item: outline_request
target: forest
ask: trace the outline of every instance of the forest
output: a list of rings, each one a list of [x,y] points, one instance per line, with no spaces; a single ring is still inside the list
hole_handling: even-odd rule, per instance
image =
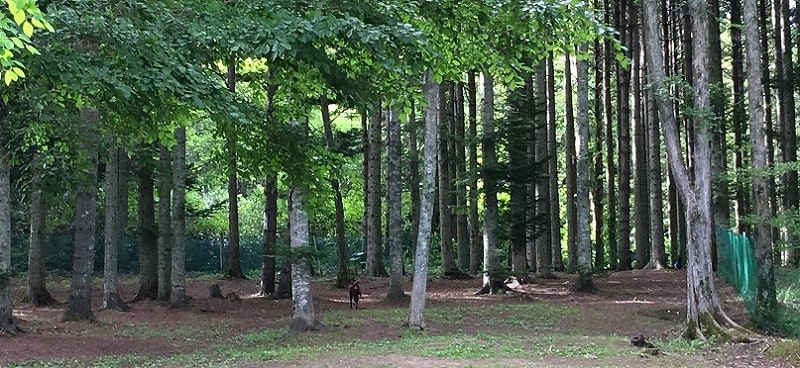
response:
[[[174,310],[187,310],[200,296],[189,293],[191,281],[209,274],[224,280],[255,280],[254,295],[263,299],[291,298],[291,332],[324,330],[324,321],[314,309],[314,284],[326,279],[345,296],[356,280],[385,280],[384,300],[405,303],[404,327],[426,330],[426,290],[432,279],[480,281],[473,293],[488,297],[511,292],[508,283],[549,285],[562,277],[571,280],[570,293],[590,295],[615,287],[605,278],[635,270],[686,274],[680,333],[686,340],[754,341],[765,335],[800,337],[800,296],[790,286],[775,285],[800,266],[800,185],[798,179],[795,63],[800,63],[797,5],[789,0],[591,0],[366,0],[240,1],[148,0],[7,0],[0,13],[0,329],[7,337],[25,333],[15,309],[21,300],[35,308],[59,308],[58,321],[96,321],[97,308],[125,313],[146,301]],[[731,318],[722,289],[730,282],[743,297],[748,319]],[[64,305],[50,292],[60,278],[70,280]],[[119,291],[129,282],[136,284],[132,298]]]

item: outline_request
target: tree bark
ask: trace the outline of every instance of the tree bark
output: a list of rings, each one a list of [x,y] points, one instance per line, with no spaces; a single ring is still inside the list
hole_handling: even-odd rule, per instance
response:
[[[592,197],[594,233],[594,267],[598,269],[605,269],[607,265],[605,260],[604,223],[603,203],[604,191],[604,186],[603,179],[604,173],[603,156],[604,124],[603,96],[602,91],[604,80],[603,63],[604,53],[609,51],[604,51],[600,40],[596,40],[594,44],[594,52],[595,56],[594,63],[595,67],[594,72],[594,123],[593,150]],[[595,1],[595,8],[599,6],[599,1]]]
[[[442,267],[445,272],[456,269],[455,255],[453,248],[452,205],[452,181],[450,175],[450,163],[449,141],[451,138],[449,132],[449,123],[450,117],[447,111],[447,103],[451,96],[448,96],[449,86],[450,82],[444,82],[439,90],[439,141],[438,146],[439,150],[438,167],[438,179],[439,183],[438,187],[439,207],[439,229],[442,263]]]
[[[496,254],[498,247],[498,227],[499,219],[497,195],[498,185],[495,171],[497,167],[497,161],[494,114],[494,80],[490,71],[485,67],[483,74],[483,99],[481,105],[481,120],[483,135],[481,140],[483,155],[482,173],[484,194],[484,223],[483,246],[484,262],[483,273],[483,288],[477,293],[482,294],[489,293],[493,294],[499,291],[497,282],[500,277],[498,270],[499,265]]]
[[[43,173],[40,168],[42,163],[39,154],[35,153],[31,165],[32,175],[30,209],[30,238],[28,258],[28,294],[31,305],[37,307],[54,305],[59,304],[51,295],[47,289],[46,284],[45,249],[47,208],[45,204],[44,195]]]
[[[561,221],[559,188],[557,154],[558,142],[557,138],[556,111],[555,76],[552,53],[546,62],[547,86],[547,150],[549,159],[548,162],[548,186],[549,192],[547,196],[550,204],[549,215],[551,229],[550,236],[550,248],[551,262],[550,266],[553,271],[564,271],[561,243]]]
[[[619,262],[617,266],[618,271],[630,270],[632,261],[630,238],[631,229],[630,222],[630,205],[631,189],[630,185],[631,175],[631,160],[632,154],[631,150],[630,121],[631,116],[630,99],[631,66],[617,65],[617,114],[618,176],[619,180],[618,189],[618,218],[616,232],[619,236],[618,243],[618,254]],[[634,38],[629,29],[632,22],[629,18],[632,11],[628,9],[629,4],[623,1],[618,3],[618,8],[615,16],[619,29],[625,29],[620,35],[620,39],[624,46],[632,47]],[[631,53],[630,57],[639,57]]]
[[[380,102],[376,102],[370,115],[369,126],[367,134],[368,138],[368,165],[367,186],[368,190],[367,201],[367,210],[368,214],[367,223],[367,258],[366,262],[367,274],[378,277],[383,277],[387,276],[383,263],[382,237],[381,188],[381,120]]]
[[[119,295],[118,284],[118,259],[121,236],[120,225],[118,221],[121,215],[117,212],[123,211],[127,212],[127,207],[121,208],[120,204],[121,190],[121,150],[117,148],[114,136],[109,134],[107,141],[111,145],[108,149],[108,157],[106,162],[105,183],[104,240],[104,264],[103,298],[102,309],[113,309],[126,312],[129,308]]]
[[[265,296],[275,293],[276,248],[277,236],[277,201],[278,197],[277,186],[277,178],[273,175],[269,175],[264,183],[264,193],[265,205],[263,222],[262,259],[262,271],[259,290],[259,296]]]
[[[591,173],[589,163],[589,120],[588,65],[585,60],[578,60],[577,65],[577,93],[578,105],[577,128],[575,132],[576,152],[576,215],[577,219],[576,238],[576,258],[579,277],[573,289],[579,292],[593,292],[595,288],[592,281],[591,237],[590,228],[590,211],[589,190]],[[578,47],[581,54],[588,52],[588,46],[584,44]]]
[[[411,100],[411,112],[407,123],[408,137],[408,182],[411,205],[410,222],[411,220],[411,246],[412,252],[415,252],[417,244],[417,237],[414,235],[418,233],[419,226],[420,196],[420,178],[419,167],[420,163],[419,159],[417,131],[418,125],[416,117],[416,108],[413,97]]]
[[[293,252],[291,269],[292,281],[293,315],[290,333],[297,333],[320,330],[325,327],[316,319],[313,304],[313,298],[311,290],[311,279],[309,261],[303,254],[305,249],[309,246],[309,236],[308,221],[302,191],[298,188],[293,188],[290,193],[291,239],[291,247]]]
[[[434,198],[436,181],[435,176],[436,169],[438,116],[439,100],[439,85],[435,82],[431,70],[425,73],[423,88],[426,104],[424,110],[425,130],[423,154],[423,172],[419,220],[419,230],[417,234],[417,246],[414,261],[414,275],[408,316],[405,325],[411,328],[417,328],[423,331],[426,326],[424,317],[425,297],[427,285],[428,261],[429,247],[431,236]]]
[[[567,267],[574,270],[577,266],[577,224],[576,193],[577,189],[576,178],[576,152],[575,141],[572,139],[565,139],[565,163],[566,178],[565,176],[567,198],[566,203],[567,231]],[[566,124],[565,133],[565,137],[575,137],[575,132],[572,69],[572,56],[567,52],[565,59],[564,79],[565,83],[565,120]]]
[[[92,277],[94,268],[95,233],[97,210],[97,153],[94,145],[97,136],[96,129],[99,119],[97,112],[84,106],[80,110],[80,119],[84,136],[79,146],[85,153],[87,158],[80,176],[76,190],[75,218],[73,223],[74,235],[73,270],[70,296],[66,309],[60,317],[60,321],[96,320],[91,308]]]
[[[642,68],[641,61],[639,14],[641,9],[638,4],[632,3],[630,11],[633,19],[628,20],[633,24],[631,31],[631,52],[633,57],[632,78],[632,121],[634,148],[633,156],[634,160],[634,206],[635,250],[636,268],[643,268],[648,262],[650,255],[650,221],[649,216],[650,212],[647,174],[648,174],[647,166],[648,158],[646,146],[647,137],[645,115],[643,111],[641,73]]]
[[[9,161],[10,154],[6,146],[8,133],[5,126],[0,126],[0,138],[3,138],[0,144],[0,334],[15,335],[23,331],[17,324],[13,314],[13,299],[10,291],[11,285],[11,236],[12,232],[11,225],[11,173]]]
[[[745,141],[747,130],[747,115],[745,103],[745,89],[744,84],[746,77],[743,64],[744,58],[742,35],[742,23],[741,0],[730,0],[731,23],[737,26],[730,28],[731,38],[731,77],[733,100],[731,122],[734,134],[734,168],[740,172],[747,169],[745,161],[746,153]],[[738,175],[735,180],[735,201],[736,229],[741,232],[747,231],[747,227],[743,221],[749,212],[747,189],[748,183]]]
[[[188,306],[188,299],[186,293],[185,276],[185,247],[186,241],[185,232],[186,228],[185,215],[186,171],[186,134],[185,127],[178,127],[175,131],[176,144],[173,154],[173,184],[174,188],[172,194],[172,237],[173,241],[171,251],[171,277],[170,308],[184,308]]]
[[[549,151],[551,143],[555,149],[555,126],[551,127],[548,121],[547,111],[548,105],[548,70],[546,62],[541,62],[535,77],[535,106],[534,115],[535,125],[530,131],[535,137],[531,142],[533,149],[532,156],[537,165],[546,165],[542,168],[549,174],[547,180],[541,180],[531,187],[529,202],[536,208],[530,213],[531,217],[528,229],[529,233],[528,240],[535,242],[535,260],[536,276],[544,278],[553,278],[553,259],[551,242],[556,241],[560,242],[560,234],[560,216],[554,213],[553,207],[558,208],[558,204],[552,202],[551,192],[558,202],[557,188],[552,188],[553,182],[557,182],[557,157]],[[544,223],[538,237],[533,237],[536,229],[531,226],[534,217]]]
[[[390,276],[387,300],[394,301],[402,300],[406,297],[403,287],[403,257],[402,234],[402,205],[401,196],[402,192],[401,183],[401,126],[396,106],[388,109],[387,140],[387,165],[386,169],[387,191],[387,205],[388,213],[387,217],[388,229],[387,238],[390,260]]]
[[[709,69],[711,104],[714,117],[716,123],[712,140],[713,150],[712,158],[713,198],[713,213],[714,227],[730,228],[730,206],[729,181],[725,176],[727,169],[727,119],[726,115],[727,104],[726,87],[723,82],[722,63],[722,50],[720,34],[720,24],[716,21],[711,21],[709,25],[709,58],[710,62]],[[711,16],[716,20],[720,15],[720,7],[719,0],[710,0]]]
[[[794,164],[797,160],[797,138],[795,92],[795,81],[792,52],[793,46],[791,23],[792,10],[790,10],[790,0],[781,0],[782,40],[783,44],[781,56],[783,68],[782,78],[779,79],[778,84],[781,98],[779,99],[781,108],[780,114],[782,118],[782,124],[781,135],[785,141],[783,153],[783,162]],[[790,168],[784,175],[784,211],[797,211],[800,204],[800,186],[798,182],[798,171]],[[794,231],[788,231],[786,241],[788,248],[788,263],[795,268],[800,267],[800,239]]]
[[[154,187],[155,187],[154,170],[151,157],[145,153],[138,156],[137,179],[138,194],[137,201],[137,218],[139,238],[139,286],[134,301],[148,299],[155,300],[158,296],[158,262],[157,231],[155,221]]]
[[[756,0],[744,0],[744,28],[747,56],[747,75],[751,157],[754,173],[752,177],[753,196],[756,212],[756,227],[754,248],[757,267],[756,276],[756,283],[757,287],[755,316],[756,321],[763,323],[773,320],[778,306],[776,294],[773,259],[771,230],[767,221],[771,216],[769,197],[769,189],[767,179],[760,171],[767,168],[767,151],[763,103],[763,88],[761,78],[759,29],[758,25]]]
[[[650,257],[647,265],[643,268],[661,270],[667,264],[664,241],[663,202],[663,198],[661,164],[661,146],[659,126],[658,110],[653,97],[649,96],[648,112],[649,116],[647,127],[648,163],[647,162],[648,175],[650,222]]]
[[[458,268],[463,271],[469,270],[470,261],[470,243],[467,213],[467,187],[466,183],[469,177],[469,173],[467,172],[465,146],[466,141],[465,128],[464,97],[464,88],[463,83],[459,82],[455,86],[453,97],[454,113],[454,122],[455,134],[453,138],[455,152],[454,156],[455,170],[456,174],[455,178],[456,214],[456,235]]]
[[[508,171],[509,203],[508,203],[510,219],[509,243],[511,254],[511,271],[516,275],[522,275],[526,274],[527,264],[526,249],[527,245],[526,234],[527,224],[526,207],[528,207],[527,188],[528,174],[524,167],[529,164],[530,159],[527,157],[529,136],[528,132],[531,126],[528,105],[534,103],[528,95],[533,86],[530,77],[525,77],[523,86],[508,91],[506,118],[506,147],[509,166]]]
[[[237,144],[238,136],[236,124],[232,123],[227,132],[226,137],[226,147],[228,178],[227,184],[229,204],[228,217],[228,260],[225,275],[230,278],[239,279],[246,279],[241,267],[240,246],[239,211],[238,200],[238,161]],[[227,85],[229,92],[234,96],[236,92],[236,58],[231,54],[227,68]]]
[[[334,193],[335,218],[334,216],[337,256],[337,277],[335,285],[338,288],[346,288],[351,282],[347,264],[344,213],[344,207],[342,194],[339,179],[333,176],[329,180]],[[320,98],[320,102],[325,139],[326,145],[329,150],[333,149],[334,141],[332,125],[329,108],[329,102],[327,96],[323,95]]]
[[[158,205],[158,240],[157,247],[158,259],[157,263],[158,271],[158,300],[165,303],[169,302],[171,287],[171,252],[173,239],[172,230],[172,190],[173,186],[172,169],[172,152],[159,143]]]
[[[481,262],[483,258],[481,236],[479,223],[478,206],[478,175],[476,174],[479,169],[478,165],[477,124],[477,87],[474,71],[469,71],[467,75],[468,103],[468,116],[469,124],[467,136],[469,143],[469,169],[472,174],[469,183],[468,198],[469,196],[469,211],[468,216],[470,239],[470,254],[469,273],[473,275],[477,274],[481,268]]]

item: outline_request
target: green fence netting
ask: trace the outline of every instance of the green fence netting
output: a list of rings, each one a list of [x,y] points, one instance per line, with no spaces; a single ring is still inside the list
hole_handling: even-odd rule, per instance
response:
[[[718,270],[719,275],[734,287],[742,298],[748,312],[752,317],[755,307],[757,290],[756,281],[756,265],[753,244],[753,240],[746,234],[739,234],[729,230],[717,229],[716,235]]]

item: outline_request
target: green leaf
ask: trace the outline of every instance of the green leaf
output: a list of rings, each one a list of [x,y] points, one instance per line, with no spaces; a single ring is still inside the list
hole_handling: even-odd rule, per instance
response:
[[[4,75],[4,81],[7,86],[11,84],[16,78],[16,74],[9,70],[10,71],[6,71]]]
[[[21,10],[19,10],[15,13],[13,13],[14,21],[17,23],[15,24],[21,25],[25,20],[26,19],[25,12]]]
[[[34,29],[33,25],[29,22],[24,22],[22,25],[23,32],[26,36],[30,37],[33,35]]]

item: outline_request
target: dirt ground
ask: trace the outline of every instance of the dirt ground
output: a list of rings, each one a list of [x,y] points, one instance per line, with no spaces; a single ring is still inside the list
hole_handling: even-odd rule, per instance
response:
[[[133,354],[149,356],[166,356],[203,350],[225,338],[265,328],[288,328],[291,314],[291,300],[274,301],[252,296],[258,286],[257,280],[236,281],[204,278],[188,280],[187,294],[192,298],[190,309],[174,310],[152,302],[133,303],[129,312],[102,310],[100,304],[102,292],[96,279],[93,294],[96,323],[59,323],[58,318],[64,307],[33,308],[23,300],[25,293],[25,279],[14,279],[15,314],[19,323],[27,332],[14,337],[0,336],[0,366],[15,362]],[[431,280],[428,284],[428,306],[463,306],[493,303],[541,303],[576,306],[602,312],[606,319],[576,320],[564,322],[601,334],[623,336],[645,335],[652,338],[671,339],[679,334],[685,311],[685,273],[679,270],[619,272],[595,276],[598,293],[586,295],[571,293],[570,287],[574,279],[571,275],[559,275],[559,279],[541,280],[518,288],[522,295],[512,293],[502,296],[473,296],[480,285],[480,280],[455,281],[447,280]],[[769,341],[750,344],[735,344],[718,346],[725,354],[713,354],[700,366],[761,367],[791,367],[790,362],[764,357]],[[349,309],[346,290],[334,289],[331,281],[320,281],[313,285],[315,308],[323,323],[327,311]],[[388,279],[365,278],[361,280],[363,308],[394,308],[407,306],[392,305],[384,300],[388,286]],[[730,287],[718,282],[725,310],[738,322],[746,323],[746,314]],[[351,331],[364,340],[390,338],[396,329],[379,325],[360,331]],[[67,301],[69,279],[51,278],[48,283],[52,293],[60,301]],[[209,285],[219,283],[223,294],[234,292],[243,299],[235,302],[208,298]],[[379,357],[379,363],[400,366],[450,366],[446,362],[392,361],[391,357]],[[122,281],[121,290],[124,299],[131,299],[135,290],[135,279],[129,278]],[[665,322],[660,325],[635,323],[636,316],[654,317]],[[361,358],[347,364],[364,365]]]

